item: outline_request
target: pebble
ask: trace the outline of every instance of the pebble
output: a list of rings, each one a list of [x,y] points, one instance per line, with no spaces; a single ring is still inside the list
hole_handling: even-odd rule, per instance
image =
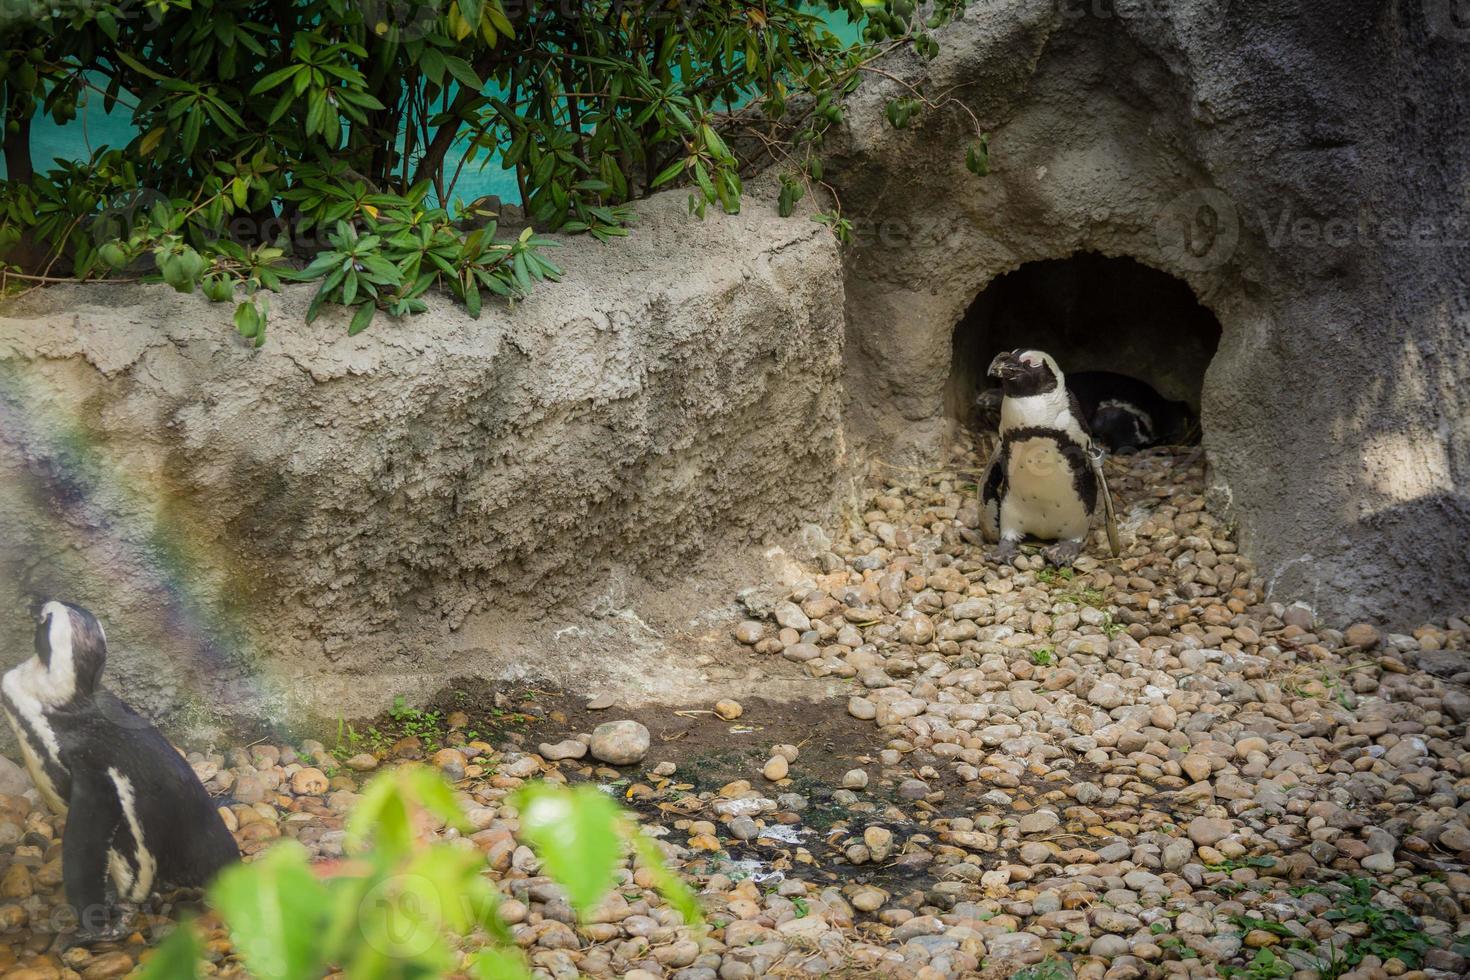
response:
[[[842,735],[784,729],[771,719],[747,727],[802,744],[776,744],[716,788],[701,757],[674,738],[652,766],[649,731],[634,720],[612,721],[583,736],[557,707],[497,699],[496,708],[525,711],[543,743],[514,730],[471,741],[473,705],[448,717],[449,736],[411,736],[342,758],[319,743],[190,754],[188,762],[221,800],[222,817],[250,855],[288,835],[322,858],[343,855],[343,818],[374,769],[427,762],[457,779],[469,826],[461,843],[479,848],[503,897],[499,907],[538,976],[733,980],[766,976],[881,975],[939,980],[1057,967],[1078,980],[1246,975],[1256,950],[1271,949],[1305,980],[1317,959],[1366,940],[1367,924],[1326,915],[1346,907],[1343,881],[1366,880],[1375,909],[1404,909],[1430,946],[1421,963],[1369,955],[1343,980],[1436,980],[1468,972],[1453,937],[1470,933],[1470,691],[1454,679],[1470,670],[1470,625],[1453,618],[1400,633],[1321,620],[1310,608],[1272,603],[1224,524],[1203,505],[1204,469],[1199,457],[1158,451],[1105,461],[1125,515],[1124,553],[1115,560],[1084,553],[1066,577],[1027,553],[1004,567],[983,560],[969,475],[933,470],[873,486],[850,530],[802,532],[822,545],[791,585],[742,593],[749,620],[729,626],[735,648],[763,673],[788,671],[848,684]],[[705,934],[683,926],[641,861],[619,865],[613,894],[581,922],[519,834],[509,796],[532,778],[599,781],[639,804],[649,831],[698,892],[712,924]],[[0,765],[0,974],[28,979],[125,975],[137,966],[138,947],[48,954],[50,935],[26,931],[63,901],[57,821],[23,793],[8,793]],[[734,721],[744,710],[724,698],[702,724]],[[225,939],[210,973],[241,975]],[[799,764],[803,793],[783,792]],[[608,765],[650,766],[630,779]],[[602,693],[588,710],[607,710],[616,700]]]
[[[583,758],[589,750],[588,743],[575,739],[566,739],[556,743],[540,743],[537,751],[541,756],[549,761],[573,760]]]
[[[651,737],[647,728],[635,720],[619,720],[600,724],[593,730],[590,743],[590,750],[593,757],[600,761],[617,766],[636,764],[646,756],[651,744]]]

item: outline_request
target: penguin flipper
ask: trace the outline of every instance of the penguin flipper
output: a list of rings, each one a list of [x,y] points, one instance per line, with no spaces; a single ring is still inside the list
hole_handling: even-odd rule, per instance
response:
[[[77,917],[79,930],[83,935],[105,931],[110,924],[111,912],[106,897],[108,853],[111,842],[122,815],[119,802],[112,787],[103,775],[87,767],[73,768],[72,790],[62,849],[63,880],[66,897]]]
[[[995,542],[1000,540],[999,517],[1000,500],[1005,491],[1005,457],[1003,448],[990,463],[980,484],[981,524],[982,537],[988,542]]]

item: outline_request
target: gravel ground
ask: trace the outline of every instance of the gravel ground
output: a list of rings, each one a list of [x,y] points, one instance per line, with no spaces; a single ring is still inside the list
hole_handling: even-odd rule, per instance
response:
[[[1387,636],[1369,624],[1321,624],[1304,608],[1263,601],[1263,585],[1202,501],[1203,461],[1197,452],[1156,451],[1108,463],[1123,522],[1124,556],[1107,560],[1100,539],[1071,573],[1049,570],[1033,555],[999,568],[983,562],[971,477],[981,460],[957,449],[951,471],[888,471],[794,591],[745,593],[748,620],[731,624],[731,645],[786,669],[851,679],[851,696],[766,727],[764,692],[696,711],[702,732],[760,747],[710,764],[709,739],[654,735],[631,713],[577,702],[615,725],[584,731],[589,713],[508,700],[493,711],[530,724],[482,734],[467,710],[418,717],[419,732],[333,752],[315,742],[189,756],[210,789],[233,800],[224,810],[247,855],[290,835],[326,859],[340,855],[342,817],[372,769],[423,758],[459,782],[474,834],[507,898],[502,910],[540,975],[714,980],[766,976],[1020,977],[1033,980],[1170,976],[1463,978],[1470,946],[1470,672],[1470,628],[1459,618]],[[605,906],[582,926],[517,835],[504,796],[536,777],[613,782],[701,892],[712,927],[703,935],[681,924],[632,865]],[[125,944],[52,954],[61,876],[58,821],[23,795],[0,795],[0,969],[20,980],[125,976],[170,916],[161,914]],[[210,947],[220,976],[240,972],[219,933]],[[843,737],[823,740],[823,716]]]

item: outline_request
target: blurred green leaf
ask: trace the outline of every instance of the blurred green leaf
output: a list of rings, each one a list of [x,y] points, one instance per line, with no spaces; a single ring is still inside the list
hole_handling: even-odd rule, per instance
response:
[[[619,810],[612,800],[593,786],[585,785],[569,788],[534,782],[517,793],[513,802],[520,811],[522,834],[530,843],[548,871],[565,890],[573,907],[583,915],[596,907],[613,883],[616,869],[622,857],[618,832]]]
[[[310,870],[306,848],[293,841],[282,841],[271,848],[249,865],[236,864],[223,871],[207,894],[230,928],[232,940],[252,973],[262,980],[317,980],[326,966],[318,940],[325,925],[326,889]]]

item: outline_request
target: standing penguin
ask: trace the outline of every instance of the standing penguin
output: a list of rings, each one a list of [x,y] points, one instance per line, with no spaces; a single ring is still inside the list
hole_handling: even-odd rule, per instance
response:
[[[1041,351],[1019,350],[997,354],[987,372],[1001,381],[1003,395],[1000,426],[1001,444],[982,481],[982,530],[988,540],[1000,542],[990,557],[998,562],[1011,559],[1026,535],[1057,542],[1044,551],[1047,560],[1056,565],[1069,565],[1082,551],[1097,504],[1098,484],[1088,453],[1092,443],[1076,397],[1067,387],[1062,372],[1050,356]]]
[[[80,607],[52,601],[41,606],[35,631],[34,656],[6,673],[0,687],[0,700],[20,744],[27,769],[49,807],[67,817],[62,850],[63,880],[67,899],[78,915],[78,940],[85,942],[116,938],[126,933],[132,904],[146,900],[157,884],[199,888],[239,856],[238,847],[192,768],[154,726],[97,683],[106,659],[106,637],[96,618]],[[110,879],[118,906],[108,903],[107,886]]]

